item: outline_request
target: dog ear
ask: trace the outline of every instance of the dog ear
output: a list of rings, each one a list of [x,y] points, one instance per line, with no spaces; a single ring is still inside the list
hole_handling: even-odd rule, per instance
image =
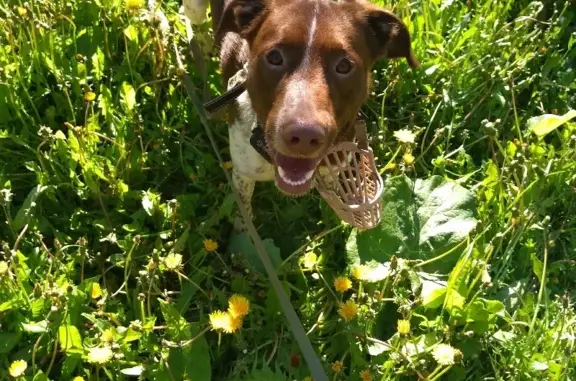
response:
[[[410,35],[406,26],[397,16],[386,10],[377,6],[365,2],[363,5],[364,10],[362,13],[368,27],[368,44],[370,49],[373,53],[375,60],[382,58],[396,59],[405,57],[409,64],[412,68],[416,68],[421,65],[412,52]]]
[[[249,38],[258,28],[261,22],[266,9],[266,0],[231,0],[226,2],[221,19],[215,32],[216,38],[219,42],[227,32],[233,32],[238,34],[245,38]]]

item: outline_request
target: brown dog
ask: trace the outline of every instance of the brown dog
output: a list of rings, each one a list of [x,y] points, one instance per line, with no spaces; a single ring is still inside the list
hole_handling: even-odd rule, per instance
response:
[[[231,88],[236,75],[244,76],[245,90],[231,106],[228,119],[234,183],[251,213],[251,198],[256,181],[274,181],[282,192],[289,195],[302,195],[310,190],[319,161],[334,143],[354,138],[354,124],[361,106],[368,97],[371,67],[379,59],[405,58],[413,69],[420,65],[412,53],[409,32],[400,19],[386,10],[365,1],[303,0],[211,0],[216,45],[219,47],[223,79]],[[250,142],[255,130],[262,127],[267,155],[258,152]],[[193,3],[202,5],[202,0],[186,0]]]

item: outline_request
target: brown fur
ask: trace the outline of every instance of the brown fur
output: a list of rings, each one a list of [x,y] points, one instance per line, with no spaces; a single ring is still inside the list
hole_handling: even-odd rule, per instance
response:
[[[320,157],[335,141],[352,139],[354,133],[351,127],[361,106],[369,94],[370,71],[373,64],[380,58],[406,58],[412,67],[418,67],[418,62],[412,55],[409,35],[406,27],[397,17],[385,10],[370,3],[361,1],[301,0],[228,0],[223,4],[222,19],[217,28],[216,41],[219,45],[224,84],[248,61],[249,72],[246,87],[252,101],[252,105],[259,121],[264,127],[268,142],[272,149],[288,156]],[[326,140],[317,150],[304,154],[293,152],[279,137],[284,127],[295,121],[294,117],[322,127],[326,134]],[[273,47],[281,50],[285,64],[280,70],[271,69],[266,62],[266,55]],[[308,65],[302,65],[311,20],[316,8],[316,33],[309,53],[310,57]],[[355,67],[349,76],[338,76],[333,69],[344,56],[350,59]]]

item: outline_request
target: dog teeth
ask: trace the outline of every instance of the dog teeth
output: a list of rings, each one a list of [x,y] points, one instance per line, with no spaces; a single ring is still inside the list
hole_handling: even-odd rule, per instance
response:
[[[291,186],[298,186],[302,185],[311,179],[315,171],[311,170],[307,172],[298,180],[292,180],[287,176],[286,172],[282,167],[278,167],[278,172],[279,174],[281,179],[287,184]]]

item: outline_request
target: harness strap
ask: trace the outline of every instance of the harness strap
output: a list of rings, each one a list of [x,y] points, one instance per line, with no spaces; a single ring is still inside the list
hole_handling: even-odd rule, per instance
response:
[[[244,80],[236,85],[226,92],[215,98],[203,104],[203,106],[208,113],[212,114],[219,110],[223,107],[229,104],[239,97],[245,90],[244,85]]]

